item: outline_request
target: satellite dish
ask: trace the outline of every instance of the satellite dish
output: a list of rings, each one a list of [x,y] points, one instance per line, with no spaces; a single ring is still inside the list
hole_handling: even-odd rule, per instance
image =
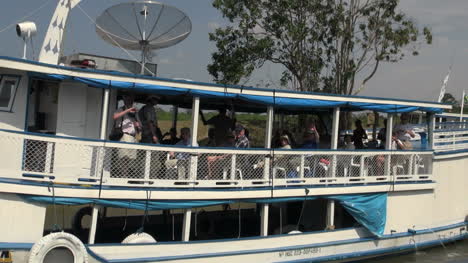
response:
[[[142,62],[141,73],[144,74],[146,59],[152,50],[164,48],[174,45],[182,41],[190,34],[192,26],[191,22],[187,15],[177,8],[161,3],[149,0],[144,0],[128,3],[124,3],[113,6],[105,10],[96,20],[96,32],[102,39],[111,44],[117,46],[130,50],[141,50],[142,54]]]

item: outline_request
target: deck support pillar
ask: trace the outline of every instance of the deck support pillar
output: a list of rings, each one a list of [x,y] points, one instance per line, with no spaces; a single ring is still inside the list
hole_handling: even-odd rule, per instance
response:
[[[200,99],[200,97],[195,97],[193,98],[192,111],[192,117],[191,138],[191,147],[197,146],[198,127],[199,121]],[[196,180],[197,176],[197,164],[198,158],[196,155],[192,155],[190,163],[189,180],[194,181]]]
[[[110,96],[110,89],[105,89],[104,92],[101,115],[101,121],[100,134],[100,138],[101,140],[105,140],[106,139],[107,129],[107,121]]]
[[[97,205],[93,205],[93,207],[91,219],[90,234],[89,232],[88,244],[94,244],[95,242],[95,238],[97,227],[97,222],[99,210],[99,208]]]
[[[265,204],[261,204],[261,226],[260,235],[263,236],[268,236],[268,228],[269,210],[269,204],[267,203]]]
[[[332,127],[331,142],[331,148],[332,150],[336,150],[338,149],[339,131],[340,109],[341,108],[337,107],[335,107],[333,113]],[[330,176],[334,178],[335,176],[336,178],[337,162],[337,156],[335,153],[332,158],[334,158],[333,159],[331,163],[331,172]]]
[[[101,141],[106,139],[107,131],[107,121],[109,104],[110,96],[110,89],[108,88],[104,90],[104,93],[101,114],[100,137]],[[97,227],[97,222],[99,210],[99,206],[95,205],[93,207],[91,218],[91,223],[88,241],[89,244],[94,244]],[[100,157],[102,158],[98,158],[98,162],[104,159],[104,156]],[[98,153],[99,154],[104,154],[103,150]],[[97,167],[104,167],[100,164],[99,163]],[[104,169],[100,169],[101,171],[99,172],[104,173]]]
[[[267,121],[265,135],[265,149],[270,149],[271,147],[272,134],[274,118],[274,110],[273,106],[268,106],[267,111]],[[264,166],[264,179],[267,180],[270,178],[270,173],[269,175],[270,169],[270,163],[271,159],[270,156],[266,156],[268,157],[265,157]]]
[[[336,151],[338,147],[339,133],[340,107],[335,107],[333,113],[332,132],[331,145],[331,149]],[[335,201],[333,200],[328,200],[327,203],[327,208],[326,227],[331,230],[335,228],[334,223],[335,205]],[[338,162],[336,153],[332,157],[333,159],[331,163],[331,177],[336,177],[337,163]]]
[[[386,129],[386,133],[385,150],[388,151],[394,150],[392,148],[392,142],[393,124],[393,120],[394,114],[388,114],[387,121]],[[387,176],[391,175],[391,156],[387,155],[385,159],[384,175]]]
[[[334,230],[335,228],[334,222],[335,212],[335,201],[333,200],[328,200],[327,205],[326,224],[326,229],[329,230]]]
[[[190,238],[190,234],[191,218],[192,210],[190,209],[185,209],[184,212],[183,224],[182,235],[182,241],[187,242],[188,242]]]
[[[427,136],[428,144],[428,149],[433,150],[434,148],[434,139],[435,121],[435,114],[431,113],[427,113],[428,132]]]

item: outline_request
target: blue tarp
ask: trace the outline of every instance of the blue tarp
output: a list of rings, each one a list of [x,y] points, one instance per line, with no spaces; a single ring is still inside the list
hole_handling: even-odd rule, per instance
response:
[[[367,103],[340,101],[312,99],[289,98],[274,96],[263,96],[246,94],[242,93],[242,88],[240,94],[219,91],[210,91],[199,89],[190,89],[177,87],[139,83],[106,80],[90,78],[74,77],[56,74],[46,74],[33,72],[29,75],[48,79],[61,80],[74,80],[98,88],[106,88],[132,90],[173,96],[187,94],[204,98],[237,99],[258,105],[273,106],[279,109],[283,109],[291,111],[305,111],[309,110],[339,107],[361,110],[369,110],[388,113],[397,113],[410,112],[418,110],[429,112],[441,113],[444,109],[426,107],[397,105],[393,104],[375,103]]]
[[[363,226],[367,228],[370,232],[377,236],[382,236],[384,232],[386,223],[387,194],[388,193],[376,193],[372,194],[363,194],[345,195],[341,195],[329,196],[328,198],[338,201],[346,210],[350,214],[354,217],[355,220]]]
[[[372,194],[355,194],[351,195],[315,196],[298,197],[253,199],[243,200],[215,200],[211,201],[199,200],[184,200],[180,201],[154,200],[136,200],[132,201],[128,200],[72,198],[44,196],[22,195],[23,198],[30,202],[35,202],[65,205],[77,205],[94,204],[109,207],[147,210],[185,209],[227,204],[231,204],[237,201],[256,203],[269,203],[288,202],[310,200],[314,200],[318,198],[336,200],[343,206],[350,215],[354,217],[357,222],[368,229],[372,233],[377,236],[383,235],[386,222],[387,193],[376,193]]]

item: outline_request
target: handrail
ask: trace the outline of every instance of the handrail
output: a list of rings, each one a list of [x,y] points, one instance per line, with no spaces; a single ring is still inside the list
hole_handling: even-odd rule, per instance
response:
[[[325,186],[339,184],[359,184],[390,183],[412,181],[422,181],[426,182],[431,180],[433,152],[429,150],[425,151],[374,151],[312,150],[294,149],[290,150],[270,149],[244,149],[160,146],[156,145],[113,142],[59,136],[55,136],[0,130],[0,148],[15,149],[16,155],[7,156],[12,160],[23,160],[20,165],[0,169],[1,176],[16,177],[26,180],[54,180],[64,183],[83,183],[122,186],[151,186],[181,188],[211,187],[215,188],[232,187],[236,188],[251,187],[275,187],[309,185]]]

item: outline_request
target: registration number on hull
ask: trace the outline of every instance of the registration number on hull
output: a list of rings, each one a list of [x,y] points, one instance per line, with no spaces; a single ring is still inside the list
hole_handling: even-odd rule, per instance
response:
[[[279,252],[279,254],[278,254],[280,258],[285,257],[289,257],[305,255],[312,254],[320,253],[321,252],[321,248],[320,248],[314,247],[316,248],[307,248],[291,250],[283,251]]]

